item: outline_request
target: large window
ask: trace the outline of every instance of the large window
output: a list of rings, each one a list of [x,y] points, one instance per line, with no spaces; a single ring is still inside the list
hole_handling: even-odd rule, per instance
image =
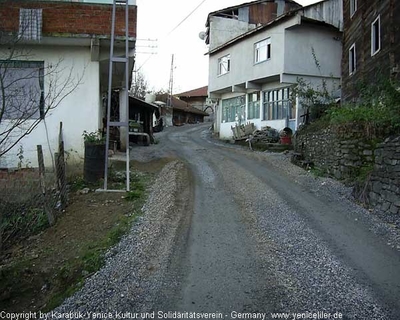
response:
[[[240,122],[245,120],[245,95],[237,97],[228,99],[226,99],[222,100],[222,122]]]
[[[230,70],[230,54],[228,54],[218,59],[218,75],[222,75],[228,73]]]
[[[0,110],[4,110],[4,114],[2,115],[2,119],[37,119],[44,116],[44,73],[43,75],[44,66],[44,62],[20,61],[9,61],[0,61]]]
[[[271,38],[266,39],[259,42],[255,43],[254,48],[254,62],[257,63],[267,60],[271,58]]]
[[[264,92],[264,120],[275,120],[284,119],[288,118],[291,119],[295,118],[295,109],[290,99],[290,88],[284,88],[280,89],[274,90]]]
[[[350,17],[352,17],[355,13],[357,10],[357,0],[350,0]]]
[[[380,24],[380,17],[379,15],[371,25],[371,54],[372,56],[379,52],[381,48],[381,43]]]
[[[259,119],[260,117],[260,92],[256,92],[248,94],[248,108],[247,119]]]
[[[354,43],[350,48],[349,51],[349,75],[351,75],[355,73],[356,71],[356,63],[357,65],[356,56],[356,47]]]

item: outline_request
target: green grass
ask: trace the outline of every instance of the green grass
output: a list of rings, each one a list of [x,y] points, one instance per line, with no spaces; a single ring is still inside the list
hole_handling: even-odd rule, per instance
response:
[[[310,171],[314,176],[319,177],[326,177],[327,175],[325,170],[321,168],[315,167],[311,167]]]
[[[53,309],[70,296],[82,287],[85,278],[89,275],[101,269],[105,262],[105,254],[107,250],[119,242],[124,235],[128,232],[132,225],[142,213],[140,209],[129,215],[122,215],[117,222],[107,233],[101,240],[87,244],[86,247],[75,260],[66,262],[56,280],[66,284],[64,292],[54,294],[44,311],[49,311]],[[132,191],[126,193],[125,200],[134,202],[134,207],[141,208],[146,200],[146,189],[152,181],[148,176],[142,176],[131,174],[130,181],[130,187]],[[119,184],[124,187],[125,178],[114,178],[113,185]]]
[[[74,258],[67,260],[54,274],[42,275],[50,280],[50,287],[56,289],[53,291],[49,291],[49,299],[42,311],[46,312],[52,310],[82,287],[86,278],[100,269],[105,264],[105,254],[107,250],[119,242],[124,235],[129,231],[132,225],[142,213],[139,208],[142,208],[147,196],[146,190],[152,181],[152,178],[148,175],[143,175],[131,172],[131,191],[127,193],[125,199],[132,202],[132,207],[134,211],[128,214],[120,214],[118,220],[114,225],[100,240],[86,243],[81,243],[81,249]],[[28,284],[25,279],[24,275],[27,270],[31,270],[31,266],[36,262],[33,258],[26,258],[8,266],[9,267],[0,269],[0,290],[6,290],[9,286],[21,292],[30,292],[34,289],[34,284]],[[7,228],[22,230],[29,228],[36,233],[48,227],[47,218],[43,210],[35,209],[31,209],[24,215],[15,215],[7,216],[0,221],[2,229]],[[87,187],[94,189],[95,185],[86,183],[83,178],[77,177],[71,184],[71,192],[77,191]],[[123,190],[125,179],[119,175],[116,176],[121,179],[114,179],[118,181],[111,181],[110,185],[115,184],[121,184]]]
[[[47,312],[53,309],[62,303],[65,299],[73,294],[83,286],[85,278],[90,275],[101,269],[105,262],[105,254],[108,249],[118,243],[121,239],[129,230],[132,224],[141,215],[141,211],[129,216],[122,216],[116,224],[106,235],[102,240],[95,242],[89,243],[76,260],[67,261],[61,269],[56,278],[56,281],[63,285],[66,289],[62,292],[58,292],[53,295],[43,311]]]
[[[0,232],[2,235],[3,243],[0,244],[3,248],[10,246],[16,240],[20,240],[39,233],[49,226],[47,216],[42,208],[34,208],[36,207],[26,208],[25,204],[2,203],[0,209],[3,212],[0,216]]]

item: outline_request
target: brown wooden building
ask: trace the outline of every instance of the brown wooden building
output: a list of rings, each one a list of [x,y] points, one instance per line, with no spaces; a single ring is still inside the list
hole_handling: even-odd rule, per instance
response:
[[[211,103],[207,103],[208,93],[208,85],[203,87],[184,92],[174,95],[177,97],[181,100],[187,102],[190,106],[200,110],[206,112],[210,115],[212,115],[214,111],[214,107]]]
[[[342,71],[342,102],[356,102],[359,96],[359,85],[363,82],[373,84],[381,78],[386,79],[391,77],[399,80],[400,62],[400,1],[396,0],[343,0],[344,27],[343,44]]]
[[[188,103],[173,96],[171,100],[172,108],[172,124],[177,126],[182,125],[186,123],[192,124],[200,122],[204,122],[204,117],[209,115],[208,113],[193,107],[188,104]],[[168,94],[162,94],[158,95],[155,100],[165,102],[167,105],[168,98]],[[161,111],[162,116],[166,116],[165,109]],[[166,107],[163,108],[166,109]]]

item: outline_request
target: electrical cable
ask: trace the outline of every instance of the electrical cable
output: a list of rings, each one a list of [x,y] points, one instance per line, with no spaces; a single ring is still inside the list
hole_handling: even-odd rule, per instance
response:
[[[202,0],[200,4],[196,6],[196,8],[189,13],[184,19],[169,32],[166,36],[167,37],[172,33],[185,21],[207,0]]]
[[[183,23],[196,11],[197,11],[200,6],[205,2],[208,0],[202,0],[189,14],[174,27],[165,37],[166,38],[170,35]],[[153,55],[150,55],[144,62],[136,71],[138,71],[151,59]],[[163,38],[162,40],[164,40]]]

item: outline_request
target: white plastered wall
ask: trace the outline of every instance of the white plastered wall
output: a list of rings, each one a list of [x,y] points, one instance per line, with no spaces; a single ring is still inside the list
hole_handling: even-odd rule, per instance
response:
[[[52,167],[52,154],[57,151],[60,121],[62,122],[66,156],[69,163],[81,162],[84,154],[84,147],[82,134],[84,130],[90,132],[97,131],[101,125],[101,100],[99,82],[99,62],[91,62],[90,47],[44,47],[32,46],[29,50],[29,60],[26,56],[24,60],[44,61],[45,68],[50,65],[58,67],[57,83],[61,83],[71,75],[73,80],[69,82],[72,87],[80,78],[80,83],[70,94],[66,95],[71,87],[60,94],[58,106],[47,114],[45,122],[41,121],[35,129],[4,156],[0,158],[0,167],[15,168],[19,163],[23,166],[37,167],[37,145],[42,145],[46,167]],[[46,96],[49,92],[50,80],[45,71],[44,88]],[[22,145],[23,157],[22,162],[18,157],[18,151]]]
[[[299,17],[294,17],[262,32],[257,33],[215,53],[210,55],[209,62],[209,94],[213,95],[216,91],[218,98],[225,99],[241,94],[222,94],[218,96],[218,91],[237,85],[241,85],[243,89],[245,83],[256,80],[262,91],[276,89],[296,84],[300,77],[318,91],[323,81],[330,92],[338,89],[340,85],[340,70],[341,52],[340,33],[330,29],[299,25]],[[271,59],[254,65],[254,43],[269,37],[271,38]],[[286,120],[277,120],[267,121],[263,120],[263,102],[261,93],[260,118],[248,120],[255,124],[257,129],[268,125],[280,131],[286,126]],[[220,124],[220,139],[230,139],[232,135],[231,126],[235,126],[236,122],[221,123],[221,110],[219,110],[217,119]],[[231,54],[231,71],[218,77],[218,59],[227,54]],[[296,120],[296,128],[300,123],[303,112],[301,101],[297,101]],[[280,81],[269,81],[279,75]],[[255,91],[247,89],[243,95]],[[316,61],[321,66],[318,70]],[[220,99],[219,108],[222,104]]]

